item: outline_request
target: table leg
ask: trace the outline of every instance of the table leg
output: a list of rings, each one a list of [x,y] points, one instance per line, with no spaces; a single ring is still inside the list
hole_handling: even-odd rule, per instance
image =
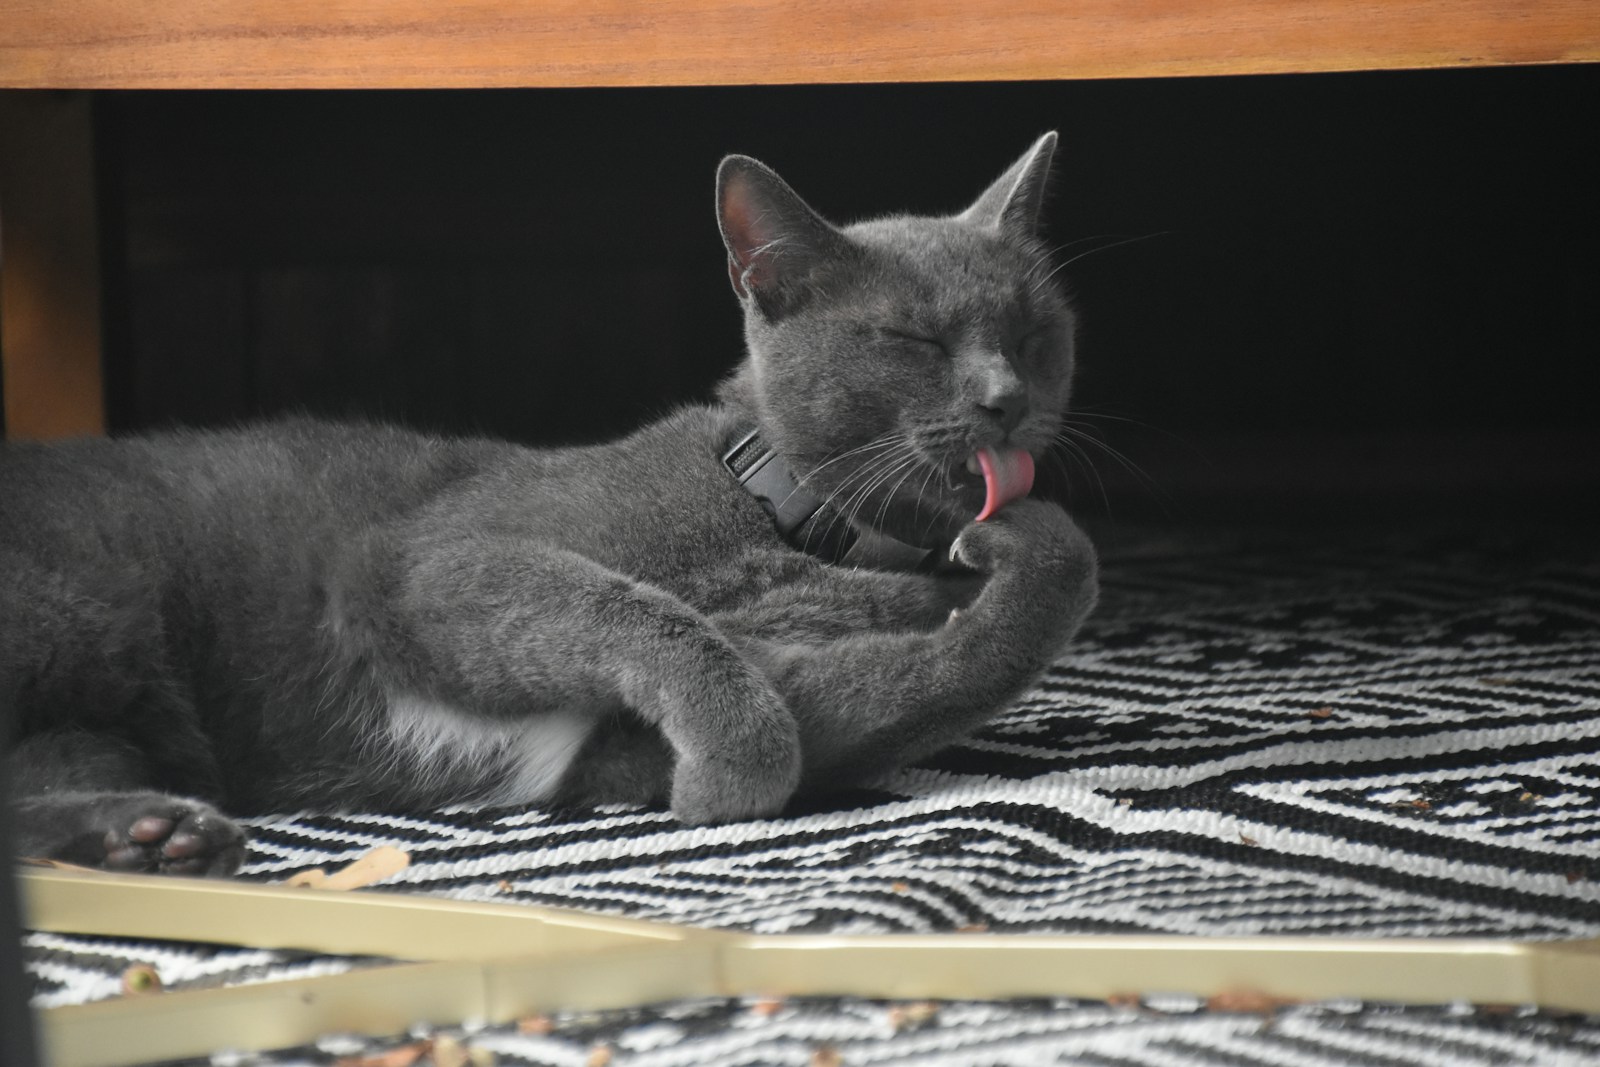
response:
[[[102,434],[105,428],[101,349],[100,277],[95,194],[94,151],[90,94],[81,92],[0,91],[0,394],[4,401],[4,431],[10,439],[43,439]]]

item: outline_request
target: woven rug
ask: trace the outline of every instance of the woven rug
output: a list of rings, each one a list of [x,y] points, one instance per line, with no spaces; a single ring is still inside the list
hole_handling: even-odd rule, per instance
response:
[[[452,810],[421,816],[301,813],[254,817],[245,878],[273,881],[310,867],[340,864],[379,844],[399,844],[413,859],[390,886],[466,899],[530,902],[681,923],[764,932],[1154,932],[1217,935],[1457,936],[1523,939],[1600,937],[1600,546],[1558,533],[1249,536],[1187,534],[1180,539],[1143,536],[1108,546],[1103,604],[1068,655],[1017,705],[969,741],[869,788],[800,805],[780,819],[683,830],[663,810]],[[212,947],[27,934],[38,1006],[114,996],[129,962],[153,963],[169,989],[329,972],[359,961]],[[1213,1013],[1177,1013],[1161,1034],[1223,1034]],[[1427,1024],[1499,1033],[1472,1013],[1433,1012]],[[1336,1016],[1306,1008],[1295,1033],[1322,1032]],[[1574,1049],[1594,1040],[1592,1021],[1564,1024]],[[824,1001],[820,1018],[851,1014],[854,1002]],[[999,1037],[984,1062],[1058,1062],[1005,1058]],[[1019,1006],[983,1008],[998,1020]]]

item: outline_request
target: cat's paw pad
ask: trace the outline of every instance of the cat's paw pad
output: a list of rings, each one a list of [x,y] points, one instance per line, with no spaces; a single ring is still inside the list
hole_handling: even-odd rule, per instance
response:
[[[106,855],[102,864],[107,870],[191,875],[226,876],[236,872],[244,857],[245,834],[236,824],[210,806],[197,801],[160,797],[154,797],[129,803],[113,814],[103,840]]]

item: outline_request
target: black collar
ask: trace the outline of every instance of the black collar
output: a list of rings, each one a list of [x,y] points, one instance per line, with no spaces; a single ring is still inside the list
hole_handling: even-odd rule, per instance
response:
[[[860,533],[837,511],[801,486],[782,457],[762,440],[759,429],[737,431],[722,458],[723,465],[771,516],[779,533],[791,546],[832,563],[874,566],[896,569],[916,569],[935,554],[881,535]]]

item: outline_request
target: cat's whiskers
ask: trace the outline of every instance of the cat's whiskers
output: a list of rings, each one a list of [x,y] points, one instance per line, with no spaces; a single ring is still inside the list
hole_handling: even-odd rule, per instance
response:
[[[927,470],[922,483],[918,489],[913,516],[913,525],[916,526],[920,521],[920,514],[923,501],[927,493],[929,485],[933,477],[941,473],[939,468],[931,463],[925,463]]]
[[[880,503],[872,528],[880,532],[883,528],[883,524],[889,505],[906,481],[915,474],[922,461],[913,451],[906,462],[899,467],[905,471],[883,497]]]
[[[874,492],[903,470],[909,474],[920,460],[906,435],[896,435],[899,439],[886,454],[874,457],[844,479],[824,503],[832,509],[833,515],[823,533],[824,538],[831,535],[840,522],[852,526]],[[837,503],[841,496],[845,497],[842,504]],[[849,488],[856,482],[860,483],[856,488]]]
[[[906,434],[887,434],[844,450],[836,449],[824,455],[822,461],[808,471],[795,475],[796,491],[813,489],[813,480],[819,472],[834,464],[858,456],[867,455],[887,449],[892,456],[894,446],[905,439]],[[778,453],[793,472],[800,456],[795,454]],[[860,471],[850,474],[824,501],[824,505]],[[804,547],[809,549],[814,531],[808,532]],[[870,467],[883,456],[873,456],[864,466]],[[788,502],[777,502],[780,507]]]
[[[1046,274],[1030,282],[1029,293],[1036,296],[1065,268],[1089,256],[1118,247],[1171,234],[1173,231],[1164,230],[1125,238],[1089,249],[1072,256],[1057,264]],[[1063,245],[1062,250],[1069,246]],[[1042,264],[1049,261],[1041,261]],[[1081,239],[1089,240],[1094,238]]]
[[[886,450],[871,456],[857,468],[849,472],[822,500],[823,507],[831,512],[828,524],[819,533],[825,543],[840,521],[849,521],[847,516],[857,498],[870,491],[878,473],[893,466],[906,446],[903,435],[891,435],[879,441]],[[806,548],[817,532],[813,530],[807,537]],[[845,498],[842,506],[837,503],[841,496]],[[854,487],[859,480],[859,487]]]
[[[871,477],[863,479],[862,485],[846,501],[840,515],[847,525],[855,525],[862,511],[877,491],[903,470],[907,470],[915,461],[915,455],[908,445],[896,449],[885,463],[878,464]],[[881,505],[886,506],[890,497],[886,495]]]
[[[1079,426],[1074,426],[1071,422],[1062,421],[1055,439],[1065,446],[1075,449],[1088,464],[1087,451],[1081,446],[1092,445],[1124,469],[1152,496],[1165,503],[1166,499],[1155,479],[1145,470],[1124,453],[1096,435]],[[1100,492],[1105,496],[1103,481]]]
[[[908,473],[912,466],[912,459],[902,459],[897,464],[883,472],[879,477],[860,498],[849,517],[849,522],[853,525],[859,525],[862,512],[871,501],[873,495],[888,484],[890,480],[903,471]],[[867,523],[866,528],[880,531],[885,510],[892,499],[894,490],[890,489],[882,495],[877,513],[871,521]]]
[[[862,444],[838,453],[829,453],[822,462],[804,474],[797,476],[797,483],[802,486],[808,486],[808,481],[825,468],[848,458],[878,449],[890,447],[908,440],[910,435],[903,433],[894,433],[880,436]],[[786,461],[794,458],[786,456]]]
[[[1070,484],[1073,480],[1072,473],[1067,464],[1067,459],[1073,459],[1081,469],[1086,472],[1096,486],[1108,513],[1112,511],[1111,502],[1102,478],[1084,449],[1073,440],[1061,435],[1052,443],[1061,447],[1047,450],[1045,457],[1054,463],[1066,482]]]
[[[1147,473],[1124,453],[1093,433],[1068,421],[1063,421],[1058,430],[1058,438],[1067,435],[1074,439],[1094,446],[1115,460],[1133,475],[1148,484],[1154,483]]]

